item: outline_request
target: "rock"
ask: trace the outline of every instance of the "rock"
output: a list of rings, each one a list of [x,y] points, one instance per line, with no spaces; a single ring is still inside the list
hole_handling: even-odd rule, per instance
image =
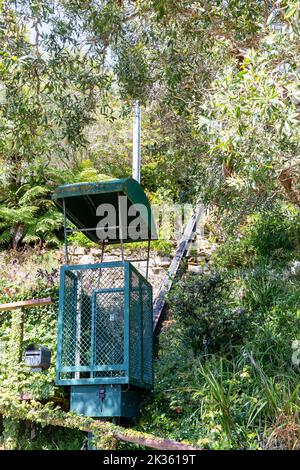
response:
[[[195,274],[199,274],[203,273],[203,269],[202,266],[189,264],[188,267],[188,272],[195,273]]]
[[[210,249],[211,253],[215,252],[218,248],[220,246],[217,244],[211,244]]]
[[[165,267],[169,267],[170,263],[170,259],[166,257],[161,257],[157,256],[156,258],[155,256],[155,264],[158,266]]]
[[[208,267],[204,267],[203,271],[203,275],[204,274],[208,275],[211,274],[211,272],[209,268]]]
[[[161,268],[159,267],[152,267],[152,268],[151,270],[154,275],[158,275],[161,271]]]
[[[93,249],[90,249],[89,254],[93,256],[100,257],[101,257],[102,251],[101,249],[97,248]]]
[[[86,249],[82,247],[71,247],[69,248],[70,254],[77,256],[82,256],[86,254]]]
[[[121,256],[121,249],[117,250],[112,250],[110,251],[110,255],[115,256]]]
[[[197,261],[201,263],[208,261],[207,255],[205,256],[201,256],[203,255],[197,257]]]
[[[113,256],[110,256],[112,255],[104,252],[103,262],[114,262],[112,261],[120,260],[119,256],[118,258]]]
[[[205,250],[205,249],[210,247],[210,243],[205,239],[200,239],[198,244],[197,242],[197,244],[200,252],[201,248],[203,250]]]
[[[198,256],[200,257],[204,257],[204,258],[208,256],[209,256],[209,252],[204,250],[199,250]]]
[[[79,264],[94,264],[95,262],[95,260],[93,256],[89,255],[84,255],[86,256],[82,256],[79,260]]]

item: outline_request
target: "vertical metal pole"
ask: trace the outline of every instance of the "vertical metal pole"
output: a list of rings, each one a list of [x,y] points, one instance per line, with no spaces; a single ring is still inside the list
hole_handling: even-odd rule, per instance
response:
[[[67,264],[69,263],[68,250],[67,232],[66,227],[66,214],[65,199],[63,199],[63,207],[64,225],[64,230],[65,248],[65,263]]]
[[[123,238],[124,240],[123,231],[123,224],[122,209],[122,205],[121,201],[122,196],[119,195],[118,198],[118,207],[119,225],[119,235],[121,246],[121,252],[122,262],[124,262],[124,251]]]
[[[90,365],[91,369],[90,378],[94,378],[95,374],[92,370],[92,369],[95,364],[95,325],[96,327],[95,322],[97,311],[97,295],[95,291],[93,291],[92,298],[92,304],[91,325],[91,350]]]
[[[103,262],[104,254],[105,244],[105,240],[102,240],[101,245],[101,251],[100,264],[104,263]],[[102,274],[102,268],[99,268],[98,279],[97,287],[99,290],[100,286],[100,282]]]
[[[83,285],[82,272],[77,272],[77,287],[76,310],[76,334],[75,357],[75,366],[80,366],[81,358],[81,323],[82,307]],[[78,370],[74,375],[74,379],[80,379],[80,373]]]
[[[105,240],[102,240],[101,249],[101,254],[100,263],[104,262],[103,261],[104,256],[105,244]]]
[[[140,104],[137,99],[134,104],[134,111],[133,134],[133,160],[132,177],[140,183],[140,179],[141,157],[141,111]]]
[[[150,250],[151,243],[151,239],[150,237],[148,241],[147,254],[147,258],[146,275],[146,280],[148,280],[149,266]]]

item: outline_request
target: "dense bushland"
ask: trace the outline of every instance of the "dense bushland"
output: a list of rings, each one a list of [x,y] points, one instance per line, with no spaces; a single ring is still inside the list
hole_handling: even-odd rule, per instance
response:
[[[178,281],[169,298],[169,312],[172,325],[161,337],[159,357],[156,363],[156,386],[153,403],[146,405],[145,415],[138,425],[142,428],[181,439],[194,440],[207,448],[300,448],[299,407],[299,367],[292,362],[293,342],[299,338],[300,314],[299,213],[292,211],[292,218],[283,218],[281,211],[251,217],[246,227],[241,227],[240,239],[226,241],[215,254],[212,275],[188,274]]]
[[[211,275],[185,275],[175,286],[169,297],[169,319],[172,325],[161,334],[159,356],[156,362],[156,386],[135,426],[158,434],[196,442],[207,448],[299,448],[299,369],[292,361],[292,343],[299,336],[300,160],[299,108],[300,70],[299,1],[184,0],[96,1],[6,0],[0,2],[0,245],[3,254],[0,277],[0,302],[57,293],[57,267],[52,264],[45,270],[42,252],[60,246],[62,238],[62,219],[49,197],[56,184],[124,177],[131,174],[132,132],[132,104],[138,98],[143,108],[142,183],[153,203],[202,201],[210,207],[209,239],[219,244],[210,267]],[[55,386],[54,370],[33,376],[22,366],[8,367],[14,336],[9,313],[0,316],[1,363],[0,367],[1,395],[7,398],[29,392],[34,399],[67,406],[68,396]],[[5,446],[28,448],[80,448],[83,442],[83,435],[60,430],[58,436],[48,427],[31,442],[27,425],[3,420]],[[49,345],[55,355],[57,305],[53,304],[45,314],[28,311],[25,329],[25,343],[35,340]],[[37,251],[31,261],[41,263],[40,276],[34,280],[28,275],[21,287],[7,272],[7,259],[29,246]],[[161,254],[171,254],[172,243],[160,239],[155,246]],[[72,244],[92,248],[92,244],[76,233],[71,239]]]

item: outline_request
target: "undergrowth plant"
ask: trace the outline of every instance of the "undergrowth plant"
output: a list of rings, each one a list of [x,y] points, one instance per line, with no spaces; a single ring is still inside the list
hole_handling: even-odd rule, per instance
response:
[[[175,438],[193,440],[203,447],[213,449],[300,449],[300,421],[299,366],[292,361],[292,344],[300,335],[300,305],[299,212],[285,206],[272,212],[257,214],[250,218],[247,226],[237,227],[238,238],[231,237],[221,245],[213,256],[210,274],[188,274],[177,281],[169,296],[169,325],[164,335],[160,339],[160,347],[156,365],[156,386],[152,402],[145,403],[144,415],[138,422],[138,427]]]

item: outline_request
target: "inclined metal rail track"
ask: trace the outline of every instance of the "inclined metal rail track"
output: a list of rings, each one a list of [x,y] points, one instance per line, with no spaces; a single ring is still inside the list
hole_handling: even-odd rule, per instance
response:
[[[153,333],[155,333],[160,322],[166,303],[166,296],[171,289],[173,281],[177,274],[182,260],[186,255],[193,240],[193,236],[198,223],[199,219],[202,214],[202,206],[199,206],[194,212],[187,225],[185,229],[182,237],[179,243],[174,257],[172,261],[158,293],[154,301],[153,308]]]

